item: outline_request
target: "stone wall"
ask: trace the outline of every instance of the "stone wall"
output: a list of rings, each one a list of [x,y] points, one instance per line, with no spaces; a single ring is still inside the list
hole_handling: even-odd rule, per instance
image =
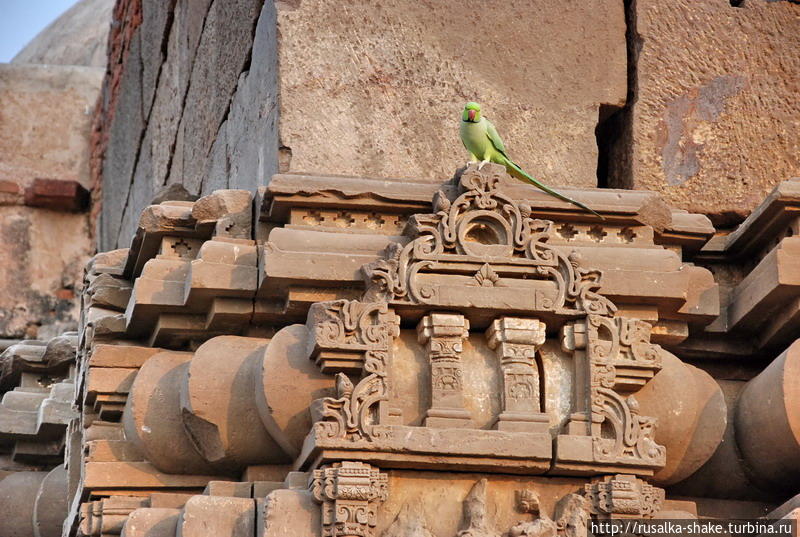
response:
[[[631,44],[630,91],[634,95],[621,119],[623,135],[612,163],[611,186],[659,191],[673,206],[709,215],[718,227],[739,223],[778,183],[800,174],[800,56],[796,52],[800,44],[800,4],[751,0],[735,3],[725,0],[660,2],[656,0],[634,0],[629,9],[629,28]]]
[[[89,156],[89,138],[93,108],[103,76],[103,70],[89,67],[0,64],[0,260],[0,339],[57,335],[63,329],[76,327],[77,315],[76,299],[83,266],[93,250],[88,218]],[[38,335],[41,325],[51,325],[50,329]]]
[[[123,49],[109,74],[105,100],[110,103],[99,120],[104,139],[95,151],[106,159],[101,170],[103,194],[100,243],[103,248],[125,247],[132,236],[136,215],[166,184],[181,183],[192,196],[206,194],[216,188],[254,188],[265,185],[276,171],[445,179],[466,156],[456,133],[460,109],[468,98],[484,100],[521,164],[548,177],[552,183],[593,187],[596,183],[597,152],[594,131],[601,106],[620,107],[625,103],[625,24],[621,1],[597,0],[557,6],[547,1],[508,6],[504,17],[484,14],[484,4],[439,3],[435,9],[414,2],[365,4],[351,9],[334,2],[237,2],[190,2],[129,4],[118,12],[121,26],[112,37],[112,52]]]
[[[357,535],[364,537],[539,535],[586,537],[589,522],[635,519],[797,517],[800,479],[798,293],[798,181],[782,182],[734,233],[718,237],[706,216],[671,210],[655,192],[572,189],[569,194],[600,211],[593,216],[509,178],[502,166],[473,164],[445,182],[281,173],[257,191],[222,189],[193,201],[165,200],[141,212],[131,247],[97,254],[85,270],[80,332],[46,342],[25,341],[0,354],[0,472],[0,523],[2,535],[103,536],[259,537]]]
[[[480,3],[375,2],[350,8],[328,0],[204,2],[170,2],[118,2],[111,44],[111,60],[98,127],[95,179],[103,187],[100,242],[101,248],[125,247],[131,239],[137,213],[169,184],[181,184],[191,197],[207,194],[216,188],[252,188],[265,185],[276,171],[442,179],[466,156],[457,137],[457,119],[465,100],[477,99],[499,127],[512,156],[532,174],[553,185],[656,189],[676,207],[709,214],[722,227],[740,222],[772,186],[800,172],[797,156],[798,65],[792,40],[799,34],[796,3],[750,0],[736,7],[726,0],[669,3],[611,0],[558,3],[535,1],[506,4],[500,17]]]

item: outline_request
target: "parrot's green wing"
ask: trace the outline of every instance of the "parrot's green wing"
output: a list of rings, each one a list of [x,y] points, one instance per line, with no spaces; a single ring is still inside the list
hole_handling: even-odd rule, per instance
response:
[[[507,158],[508,158],[504,144],[501,138],[494,125],[487,119],[485,119],[486,127],[486,132],[488,137],[497,151],[501,152]]]

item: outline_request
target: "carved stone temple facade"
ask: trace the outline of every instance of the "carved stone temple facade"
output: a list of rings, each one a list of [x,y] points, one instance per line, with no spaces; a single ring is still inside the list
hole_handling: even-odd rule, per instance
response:
[[[635,191],[584,190],[572,192],[600,212],[603,219],[573,209],[509,178],[499,165],[465,167],[444,183],[283,174],[258,191],[220,190],[193,202],[167,201],[144,209],[130,248],[98,254],[86,267],[79,334],[15,345],[3,354],[0,440],[14,462],[40,465],[0,481],[1,535],[109,537],[251,537],[586,536],[589,519],[797,516],[800,476],[798,298],[800,181],[783,182],[734,233],[717,239],[706,217],[668,209],[655,193]],[[728,365],[722,356],[750,354],[759,366]]]
[[[800,13],[798,2],[751,0],[529,0],[508,2],[503,20],[471,0],[336,2],[329,0],[82,0],[67,19],[81,38],[93,12],[111,18],[106,67],[0,64],[0,326],[0,537],[589,537],[592,522],[630,519],[800,519],[800,177]],[[468,98],[483,102],[522,167],[600,213],[597,217],[511,178],[496,164],[456,166],[466,158],[456,135],[458,114]],[[46,33],[22,57],[55,64],[56,52],[100,55],[98,42],[58,48]],[[486,40],[466,39],[463,12],[473,13]]]

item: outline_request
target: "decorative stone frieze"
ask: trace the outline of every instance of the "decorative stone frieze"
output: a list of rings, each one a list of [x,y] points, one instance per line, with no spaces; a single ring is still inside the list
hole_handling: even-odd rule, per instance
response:
[[[323,436],[330,438],[342,438],[354,440],[370,440],[380,433],[377,425],[386,425],[389,417],[388,403],[390,391],[387,370],[394,338],[399,334],[399,318],[383,303],[363,303],[356,301],[337,301],[328,303],[319,303],[312,307],[309,313],[308,327],[312,336],[309,341],[314,345],[309,354],[324,372],[336,372],[336,396],[316,400],[310,409],[317,428]],[[343,371],[351,372],[355,370],[362,375],[355,385]]]
[[[66,477],[71,495],[71,530],[114,535],[124,527],[131,536],[163,522],[166,534],[195,531],[208,521],[223,533],[250,532],[231,513],[246,513],[268,537],[282,535],[293,516],[303,537],[314,537],[320,524],[326,535],[429,537],[433,535],[585,537],[588,518],[631,516],[655,516],[659,509],[693,514],[691,502],[672,505],[653,487],[628,476],[650,476],[656,484],[688,478],[718,447],[725,424],[724,403],[712,378],[662,349],[701,327],[711,314],[701,303],[714,298],[715,287],[692,281],[708,271],[681,263],[675,249],[693,248],[703,229],[655,230],[638,217],[626,193],[607,222],[570,219],[555,211],[550,221],[535,217],[530,198],[491,164],[479,170],[473,165],[448,184],[390,192],[378,184],[382,202],[357,193],[364,180],[342,179],[349,197],[321,193],[278,195],[253,229],[241,193],[220,192],[196,202],[165,202],[146,211],[131,249],[98,255],[88,269],[74,387],[79,413],[68,426]],[[772,410],[758,406],[755,388],[746,390],[736,417],[735,441],[751,461],[791,444],[787,441],[754,446],[744,415],[773,416]],[[752,482],[764,487],[795,470],[788,459],[779,464],[748,464]],[[409,505],[406,494],[438,490],[447,501],[434,515],[429,505]],[[713,420],[715,433],[696,441],[698,426],[682,424],[695,408],[703,408],[702,420]],[[688,410],[676,415],[658,399],[675,385]],[[311,473],[312,488],[297,489],[290,470]],[[135,510],[106,501],[116,496],[143,499]],[[793,349],[775,369],[789,379]],[[384,492],[390,480],[401,492],[389,499]],[[687,432],[685,442],[657,436]],[[18,396],[11,391],[0,405],[0,412]],[[210,485],[222,479],[235,480],[231,485]],[[518,510],[509,508],[517,489]]]
[[[578,315],[582,313],[610,314],[617,309],[611,301],[595,292],[600,288],[600,271],[583,267],[581,255],[568,253],[549,244],[554,222],[533,218],[530,205],[510,198],[499,186],[505,172],[497,167],[488,167],[482,171],[471,166],[460,175],[458,195],[452,198],[440,190],[433,196],[433,214],[411,216],[404,232],[410,241],[404,246],[394,243],[388,248],[386,258],[364,266],[368,298],[381,297],[393,304],[425,304],[443,307],[475,307],[493,310],[501,300],[508,310],[555,313],[561,315]]]

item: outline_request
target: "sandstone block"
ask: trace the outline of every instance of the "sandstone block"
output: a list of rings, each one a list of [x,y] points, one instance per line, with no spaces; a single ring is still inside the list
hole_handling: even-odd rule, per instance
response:
[[[235,537],[253,537],[255,533],[255,522],[256,516],[255,501],[251,499],[217,496],[194,496],[187,501],[179,524],[179,536],[184,537],[205,537],[212,535]]]
[[[23,207],[0,207],[0,258],[3,262],[0,266],[0,338],[36,337],[40,325],[58,323],[75,325],[77,318],[75,291],[82,277],[82,267],[88,258],[91,247],[88,235],[88,224],[85,215],[28,209]]]
[[[383,177],[414,176],[440,181],[467,157],[456,132],[463,104],[469,100],[483,102],[483,111],[497,126],[513,158],[527,171],[553,185],[596,186],[597,152],[595,133],[601,105],[622,106],[626,95],[625,26],[623,8],[618,2],[597,0],[568,4],[537,1],[505,6],[504,17],[482,16],[485,5],[480,2],[442,2],[424,5],[414,2],[381,2],[343,11],[340,5],[326,0],[277,5],[279,90],[280,100],[278,136],[285,163],[281,170]],[[484,38],[476,39],[464,25],[465,16]],[[399,143],[398,132],[414,132],[414,136]],[[314,22],[319,18],[328,21],[323,27]],[[536,31],[531,31],[531,21],[536,20]]]
[[[158,471],[154,466],[146,462],[94,462],[86,464],[83,479],[84,488],[105,490],[114,489],[138,489],[151,490],[155,488],[162,489],[203,489],[209,481],[220,478],[207,475],[194,474],[186,475],[169,474]]]
[[[4,514],[0,518],[0,534],[4,537],[31,537],[34,533],[34,527],[35,499],[43,480],[47,477],[47,472],[16,472],[0,480],[0,513]]]
[[[216,467],[239,470],[250,464],[284,462],[286,457],[262,425],[256,405],[255,391],[260,382],[260,372],[263,354],[269,341],[263,339],[222,336],[210,340],[200,346],[193,356],[185,379],[181,386],[181,413],[184,426],[203,457]]]
[[[163,352],[150,358],[140,370],[131,388],[126,409],[122,419],[127,440],[133,442],[137,447],[153,465],[163,472],[181,474],[206,474],[213,473],[209,464],[198,452],[196,447],[184,430],[181,413],[180,400],[180,386],[184,381],[192,354],[175,352]]]
[[[308,329],[302,325],[291,325],[279,331],[271,340],[263,354],[260,376],[257,380],[254,392],[258,411],[264,426],[274,441],[280,445],[284,454],[290,458],[296,457],[311,427],[311,417],[308,409],[313,400],[331,393],[335,381],[332,377],[322,374],[317,366],[309,359],[307,345]]]
[[[654,482],[662,486],[672,484],[685,479],[703,465],[714,453],[722,440],[727,422],[727,409],[722,390],[710,375],[695,367],[684,363],[670,353],[662,352],[663,368],[636,396],[642,413],[657,418],[656,440],[667,448],[667,464],[653,476]],[[678,406],[676,400],[682,401]]]
[[[756,377],[749,382],[741,394],[736,409],[736,440],[753,481],[765,490],[795,492],[800,478],[800,381],[800,339],[793,344]]]
[[[262,529],[264,537],[282,537],[286,535],[292,535],[296,537],[313,537],[319,534],[320,522],[320,509],[311,495],[307,491],[282,489],[271,492],[264,500],[259,502],[258,527]]]
[[[91,115],[104,73],[104,69],[72,66],[57,66],[2,64],[0,68],[0,107],[3,111],[0,121],[0,178],[28,185],[36,178],[74,180],[88,188],[90,184],[88,163]]]
[[[131,513],[122,530],[121,537],[174,537],[180,517],[181,513],[180,509],[164,508],[142,508],[136,510]]]
[[[62,463],[54,469],[43,479],[35,500],[33,523],[36,537],[61,537],[63,522],[68,510],[67,473]]]
[[[639,42],[634,60],[636,97],[628,122],[625,155],[611,180],[620,186],[658,191],[675,207],[705,213],[719,226],[741,222],[776,183],[800,174],[800,124],[795,120],[800,110],[798,83],[800,76],[800,58],[795,52],[800,44],[800,6],[790,2],[746,1],[736,8],[727,0],[661,2],[657,0],[642,0],[632,5],[636,36]],[[744,38],[748,46],[740,46]]]

